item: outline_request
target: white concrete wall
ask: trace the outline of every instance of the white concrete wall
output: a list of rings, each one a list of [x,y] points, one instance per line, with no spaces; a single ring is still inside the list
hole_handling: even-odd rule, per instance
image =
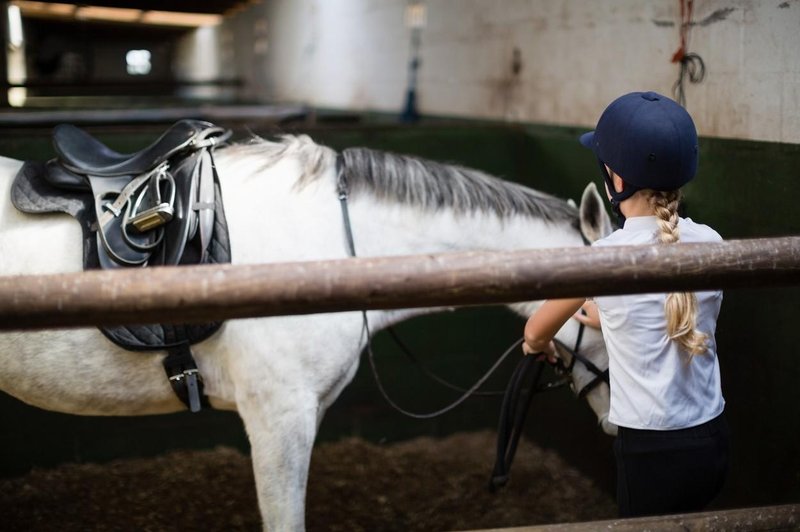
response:
[[[654,90],[670,95],[680,69],[669,60],[679,44],[679,0],[427,0],[427,26],[423,29],[417,103],[420,113],[563,125],[592,126],[607,103],[620,94],[634,90]],[[404,103],[410,50],[410,32],[404,25],[405,0],[265,0],[225,23],[236,44],[238,74],[248,80],[249,96],[272,102],[300,102],[320,107],[400,112]],[[689,51],[700,54],[707,66],[706,79],[699,85],[686,84],[687,105],[702,135],[800,143],[800,0],[705,0],[695,2],[694,23],[690,30]],[[518,48],[522,66],[517,76],[512,73],[513,49]]]
[[[172,66],[176,78],[180,81],[200,83],[225,79],[234,79],[236,75],[233,40],[232,33],[227,26],[208,26],[199,28],[183,36],[176,44]],[[181,89],[180,95],[188,98],[207,99],[233,99],[237,96],[235,88],[215,85],[207,85],[199,84],[194,86],[190,85]]]

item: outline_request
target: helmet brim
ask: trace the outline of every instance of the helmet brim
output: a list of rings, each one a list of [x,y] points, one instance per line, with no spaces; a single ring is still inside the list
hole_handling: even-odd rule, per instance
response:
[[[593,150],[594,146],[593,147],[594,131],[590,131],[581,135],[579,138],[580,143],[585,147]]]

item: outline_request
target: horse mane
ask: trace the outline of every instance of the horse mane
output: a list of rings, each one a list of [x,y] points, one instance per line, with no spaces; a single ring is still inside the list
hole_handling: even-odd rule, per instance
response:
[[[513,182],[503,180],[480,171],[457,165],[445,164],[420,158],[365,148],[347,148],[342,151],[344,174],[351,197],[367,193],[380,200],[395,201],[432,211],[442,208],[450,208],[461,214],[477,211],[494,214],[502,218],[518,215],[525,215],[551,221],[576,221],[578,212],[574,206],[553,196],[533,190]],[[328,166],[336,163],[336,151],[315,143],[306,135],[287,135],[274,142],[255,137],[250,143],[238,144],[225,148],[227,153],[258,156],[261,171],[273,165],[281,158],[291,156],[297,157],[304,171],[298,179],[297,186],[301,187],[319,178]]]

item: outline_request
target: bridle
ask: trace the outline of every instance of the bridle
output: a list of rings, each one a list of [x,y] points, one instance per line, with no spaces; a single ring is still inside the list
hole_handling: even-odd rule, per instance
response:
[[[457,400],[444,408],[428,413],[422,414],[411,412],[401,407],[389,397],[379,376],[372,347],[372,337],[366,311],[362,310],[362,330],[366,337],[366,348],[371,369],[377,386],[381,394],[390,406],[402,414],[415,419],[429,419],[437,417],[452,410],[473,395],[499,395],[499,393],[487,392],[478,392],[478,390],[503,362],[521,343],[521,339],[517,341],[505,351],[485,374],[472,386],[466,390],[451,384],[432,373],[419,362],[401,342],[397,342],[403,351],[422,368],[425,373],[444,385],[463,392]],[[344,173],[344,163],[342,155],[338,153],[336,162],[337,180],[337,191],[341,209],[348,253],[349,257],[357,257],[347,201],[349,195],[346,177]],[[393,337],[397,341],[397,337],[390,328]]]
[[[575,347],[571,349],[558,339],[553,340],[557,347],[558,351],[570,353],[571,359],[568,365],[564,363],[564,358],[559,355],[556,361],[553,365],[556,373],[563,376],[569,383],[578,398],[582,399],[602,382],[609,384],[609,369],[601,370],[592,362],[586,357],[580,353],[580,347],[585,329],[585,325],[580,323],[577,337]],[[579,362],[594,375],[593,379],[576,391],[572,375],[576,362]]]
[[[609,383],[609,371],[600,369],[580,352],[586,325],[580,322],[574,348],[570,348],[560,340],[553,339],[557,349],[557,361],[551,364],[562,379],[540,386],[538,383],[544,363],[537,361],[537,353],[522,358],[511,377],[501,408],[499,423],[495,465],[489,483],[489,490],[493,492],[508,482],[510,469],[533,396],[540,392],[557,388],[569,384],[578,398],[583,398],[602,382]],[[576,391],[572,375],[577,360],[595,375],[594,379]],[[563,350],[572,355],[569,364],[564,364]]]
[[[366,336],[366,348],[372,373],[380,392],[386,401],[397,411],[409,417],[417,419],[430,419],[441,415],[455,408],[472,395],[497,396],[505,394],[504,405],[512,396],[518,398],[522,391],[522,387],[530,370],[531,365],[536,362],[535,378],[527,390],[529,405],[531,397],[537,393],[558,388],[569,384],[579,398],[583,398],[593,389],[602,382],[608,383],[608,370],[601,370],[579,352],[586,326],[581,322],[574,348],[571,349],[562,342],[554,339],[559,350],[569,353],[572,358],[567,366],[560,355],[553,365],[556,372],[562,377],[558,380],[539,386],[538,381],[543,367],[535,355],[523,357],[518,366],[505,392],[478,392],[480,388],[514,350],[521,345],[522,339],[515,341],[474,385],[467,389],[456,386],[435,375],[422,364],[399,339],[391,327],[389,332],[402,351],[430,377],[446,387],[460,391],[462,395],[455,401],[442,409],[424,414],[414,413],[402,408],[388,396],[378,373],[372,348],[372,338],[366,311],[362,311],[362,329]],[[339,153],[336,160],[336,187],[341,209],[348,255],[356,258],[355,245],[349,213],[348,203],[349,191],[345,173],[343,155]],[[595,374],[595,378],[579,390],[574,390],[572,374],[576,361],[580,361],[589,371]],[[519,423],[520,428],[524,417],[524,413]],[[512,399],[515,404],[519,399]],[[507,460],[508,466],[512,460]],[[501,426],[503,422],[501,413]]]
[[[505,392],[479,392],[478,390],[511,353],[521,345],[522,339],[515,341],[474,385],[465,390],[452,384],[437,376],[424,367],[399,340],[390,327],[389,332],[406,355],[422,369],[424,373],[444,386],[463,392],[461,396],[448,406],[429,413],[419,414],[404,409],[392,400],[386,392],[376,367],[367,312],[362,310],[363,332],[366,336],[366,348],[372,373],[380,393],[391,407],[406,416],[417,419],[431,419],[450,411],[473,395],[503,395],[498,429],[496,460],[489,483],[489,490],[493,492],[508,482],[510,469],[533,396],[541,392],[558,388],[569,384],[578,398],[583,398],[602,382],[609,383],[609,371],[600,369],[580,352],[586,324],[580,322],[575,344],[572,350],[559,340],[553,339],[559,356],[553,366],[560,379],[543,385],[538,384],[544,364],[536,354],[522,357],[512,375]],[[348,255],[355,258],[356,253],[347,200],[349,196],[343,156],[339,153],[336,160],[337,190],[341,208]],[[578,361],[596,376],[590,382],[579,389],[574,389],[573,371]],[[565,364],[562,352],[568,353],[571,357],[569,363]]]

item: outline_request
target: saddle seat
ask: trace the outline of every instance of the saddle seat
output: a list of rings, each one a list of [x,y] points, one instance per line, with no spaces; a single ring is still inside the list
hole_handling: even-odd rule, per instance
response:
[[[191,146],[198,132],[213,126],[209,123],[195,120],[181,120],[173,125],[154,142],[140,151],[130,154],[124,154],[116,152],[83,130],[69,124],[62,124],[55,126],[53,134],[53,144],[61,164],[68,169],[76,173],[101,177],[106,176],[137,175],[147,172],[176,153]]]
[[[58,156],[45,164],[44,179],[56,189],[75,191],[90,191],[93,198],[99,265],[103,268],[149,265],[167,265],[204,262],[214,223],[216,173],[211,154],[214,148],[229,137],[231,132],[205,121],[186,119],[175,123],[154,142],[140,151],[130,154],[116,152],[83,130],[69,124],[57,125],[53,134],[53,146]],[[201,239],[199,252],[185,256],[187,245],[197,230]]]

